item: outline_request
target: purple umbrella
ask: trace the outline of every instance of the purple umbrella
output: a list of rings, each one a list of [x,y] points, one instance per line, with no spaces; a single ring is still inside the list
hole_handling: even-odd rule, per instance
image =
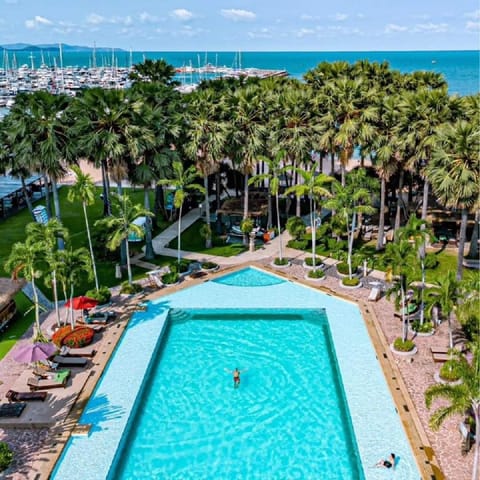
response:
[[[58,347],[51,343],[36,342],[34,343],[30,343],[19,348],[13,357],[17,362],[22,363],[30,363],[47,359],[49,357],[55,353],[58,349]]]

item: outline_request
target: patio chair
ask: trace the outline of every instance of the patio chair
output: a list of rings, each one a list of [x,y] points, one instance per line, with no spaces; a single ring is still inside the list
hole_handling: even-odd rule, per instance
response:
[[[88,361],[86,358],[80,357],[71,357],[59,355],[55,355],[51,360],[56,363],[60,366],[79,367],[84,367],[86,366]]]
[[[23,403],[9,403],[1,404],[0,407],[0,417],[20,417],[20,416],[25,408],[26,407],[26,403],[21,402]]]
[[[6,397],[9,402],[35,401],[44,401],[47,396],[47,392],[19,392],[12,390],[7,390]]]
[[[371,289],[368,299],[368,301],[373,301],[375,302],[379,300],[381,296],[381,290],[377,287],[375,287]]]
[[[92,357],[96,354],[96,350],[90,346],[78,348],[71,348],[67,346],[62,346],[59,353],[61,356],[70,357]]]
[[[67,374],[64,372],[68,372],[69,375],[71,370],[67,369],[53,370],[48,369],[44,369],[44,368],[40,366],[37,366],[33,368],[32,372],[36,377],[43,378],[54,378],[55,375],[61,373],[62,375]]]
[[[52,375],[53,378],[28,378],[27,383],[31,391],[51,389],[54,388],[65,388],[70,375],[70,371],[66,370]]]

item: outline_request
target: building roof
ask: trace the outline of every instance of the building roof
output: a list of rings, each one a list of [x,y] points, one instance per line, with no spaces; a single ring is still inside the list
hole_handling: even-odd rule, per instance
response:
[[[25,283],[23,280],[19,280],[15,281],[8,278],[0,277],[0,307],[6,303],[20,290],[21,290]]]

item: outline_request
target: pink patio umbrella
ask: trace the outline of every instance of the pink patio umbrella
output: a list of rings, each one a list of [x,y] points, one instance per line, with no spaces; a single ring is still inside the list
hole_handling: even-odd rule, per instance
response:
[[[57,346],[51,343],[37,342],[29,343],[19,348],[13,357],[17,362],[22,363],[31,363],[44,360],[51,356],[58,350]]]

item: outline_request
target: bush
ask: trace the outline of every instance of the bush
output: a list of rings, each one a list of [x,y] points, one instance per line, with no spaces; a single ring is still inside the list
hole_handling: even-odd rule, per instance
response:
[[[249,235],[252,231],[254,227],[254,223],[252,219],[251,218],[247,218],[243,220],[242,221],[240,226],[242,233]]]
[[[337,264],[336,265],[336,266],[338,273],[345,275],[347,275],[349,274],[349,270],[348,263],[346,262],[341,262]],[[352,274],[356,273],[358,266],[353,264],[352,265]]]
[[[163,275],[162,275],[161,279],[162,283],[166,284],[167,285],[177,283],[179,280],[179,274],[176,272],[170,272]]]
[[[6,442],[0,442],[0,471],[7,469],[10,465],[13,459],[13,453],[10,448]]]
[[[130,284],[128,281],[124,281],[121,285],[120,294],[123,294],[130,295],[138,293],[143,290],[141,286],[139,284],[133,283]]]
[[[323,278],[325,275],[324,271],[322,269],[318,268],[319,269],[311,270],[308,272],[308,276],[309,278],[318,279]]]
[[[295,240],[299,240],[305,234],[306,230],[306,226],[302,218],[298,217],[290,217],[286,223],[286,228],[288,232]]]
[[[176,262],[172,262],[169,266],[170,272],[180,273],[184,273],[188,271],[190,267],[190,261],[185,259],[180,259],[180,263]]]
[[[306,249],[308,244],[308,240],[299,240],[291,239],[287,244],[287,245],[289,248],[293,248],[299,250],[304,250]]]
[[[305,260],[304,259],[306,265],[310,267],[313,267],[313,257],[306,257]],[[316,267],[320,267],[322,265],[322,261],[317,257],[316,256],[315,263]]]
[[[201,264],[201,268],[205,270],[212,270],[217,268],[218,266],[219,265],[213,262],[206,261]]]
[[[360,282],[360,280],[356,277],[349,278],[347,277],[342,279],[342,284],[345,286],[349,286],[351,287],[358,286]]]
[[[100,305],[101,305],[105,304],[109,302],[112,294],[111,293],[108,287],[104,286],[100,286],[98,292],[96,289],[92,289],[86,292],[85,295],[86,296],[93,299],[97,300]]]
[[[71,333],[72,333],[72,329],[70,325],[68,325],[60,328],[55,331],[52,336],[52,342],[60,348],[63,344],[63,340]]]
[[[460,377],[458,360],[451,359],[453,360],[448,360],[444,363],[440,369],[439,375],[441,379],[448,381],[457,381]]]
[[[433,328],[433,323],[431,322],[424,322],[422,326],[422,323],[421,325],[419,320],[415,320],[412,324],[411,327],[412,331],[419,333],[428,333],[432,332]]]
[[[288,264],[289,262],[290,261],[286,258],[279,259],[281,258],[277,257],[276,257],[274,260],[274,264],[280,266],[284,266]]]
[[[424,260],[424,265],[426,269],[433,269],[437,267],[439,263],[437,256],[435,253],[427,253]]]
[[[396,338],[393,345],[395,350],[402,352],[408,352],[412,351],[415,347],[415,346],[414,342],[408,339],[404,341],[403,340],[402,338]]]
[[[95,331],[88,327],[78,327],[72,331],[63,339],[62,344],[67,346],[71,348],[80,348],[88,345],[92,342]]]

